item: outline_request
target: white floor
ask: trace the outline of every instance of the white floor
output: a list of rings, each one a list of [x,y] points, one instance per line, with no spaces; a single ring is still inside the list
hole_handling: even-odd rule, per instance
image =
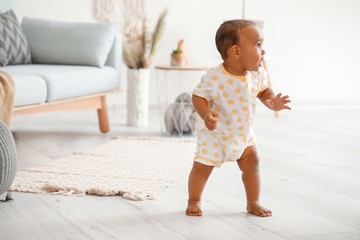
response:
[[[272,112],[262,108],[258,110],[255,128],[261,160],[262,182],[262,203],[274,212],[271,218],[259,218],[245,212],[246,203],[240,172],[235,164],[228,163],[219,169],[215,169],[206,187],[203,198],[204,217],[189,217],[184,214],[187,197],[187,178],[159,193],[153,201],[134,202],[118,197],[103,197],[91,196],[77,197],[56,196],[44,194],[13,193],[14,201],[0,203],[0,239],[102,239],[268,239],[311,240],[360,239],[360,105],[350,107],[294,107],[292,111],[281,113],[279,118],[275,118]],[[158,115],[151,111],[149,127],[145,128],[126,127],[126,114],[123,108],[110,107],[111,132],[103,135],[98,131],[96,111],[53,113],[14,117],[11,128],[16,141],[19,161],[18,169],[29,167],[96,146],[107,141],[113,136],[161,136]]]

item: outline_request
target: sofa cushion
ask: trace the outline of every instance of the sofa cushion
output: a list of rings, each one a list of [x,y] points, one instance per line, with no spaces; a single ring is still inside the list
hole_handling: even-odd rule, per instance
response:
[[[14,81],[15,85],[15,100],[14,105],[15,107],[20,106],[34,104],[44,103],[47,97],[47,93],[46,80],[41,77],[37,75],[31,74],[17,74],[11,73],[2,68],[2,70],[8,72],[12,77]]]
[[[21,25],[24,31],[31,51],[33,63],[53,64],[76,65],[86,65],[102,67],[105,63],[114,41],[117,27],[115,23],[80,23],[53,21],[24,17]]]
[[[120,81],[117,71],[113,67],[105,66],[102,68],[87,66],[61,65],[30,64],[32,65],[19,65],[7,66],[1,69],[11,74],[33,74],[41,77],[45,79],[47,86],[47,102],[69,98],[76,97],[113,90],[119,87]]]
[[[15,14],[12,10],[7,11],[7,12],[0,14],[0,66],[3,66],[13,64],[26,64],[31,63],[31,59],[30,50],[27,41],[23,32],[18,22],[17,18]]]

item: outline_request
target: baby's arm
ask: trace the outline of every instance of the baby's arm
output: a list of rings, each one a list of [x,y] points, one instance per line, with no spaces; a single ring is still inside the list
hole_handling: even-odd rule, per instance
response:
[[[220,116],[220,115],[215,112],[211,111],[208,105],[208,101],[205,99],[201,97],[194,95],[192,97],[192,101],[195,109],[199,116],[203,119],[206,126],[210,131],[216,129],[218,120]]]
[[[268,88],[263,91],[259,93],[257,97],[259,98],[262,103],[270,109],[275,111],[279,111],[285,109],[291,110],[291,108],[285,104],[292,102],[288,99],[290,97],[287,95],[283,97],[281,97],[283,93],[279,93],[279,94],[275,96],[275,94],[271,88]]]

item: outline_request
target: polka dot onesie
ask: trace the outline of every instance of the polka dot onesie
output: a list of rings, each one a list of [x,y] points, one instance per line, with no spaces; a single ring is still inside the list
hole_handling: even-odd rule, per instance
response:
[[[193,90],[193,94],[206,99],[209,103],[210,109],[220,115],[220,119],[214,131],[209,131],[200,117],[197,119],[195,128],[197,140],[197,147],[195,155],[195,161],[212,166],[219,167],[225,162],[234,162],[239,159],[245,149],[250,146],[255,145],[255,136],[252,128],[255,115],[255,110],[257,102],[256,96],[262,91],[266,89],[268,83],[267,74],[264,68],[260,67],[258,71],[247,71],[245,76],[237,76],[227,72],[222,64],[210,70],[202,76],[201,81]]]

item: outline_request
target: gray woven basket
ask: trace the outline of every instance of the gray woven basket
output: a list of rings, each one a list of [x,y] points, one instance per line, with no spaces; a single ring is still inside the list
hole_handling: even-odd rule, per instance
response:
[[[9,129],[4,122],[0,121],[0,195],[7,191],[11,185],[14,179],[16,171],[17,160],[17,156],[15,142],[13,137]]]

